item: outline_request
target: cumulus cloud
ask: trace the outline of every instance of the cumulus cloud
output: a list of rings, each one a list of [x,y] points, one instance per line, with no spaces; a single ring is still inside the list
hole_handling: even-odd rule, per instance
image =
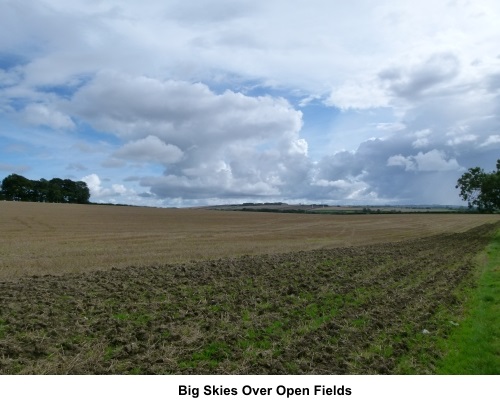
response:
[[[223,158],[216,159],[212,157],[203,158],[199,156],[199,149],[193,158],[191,164],[187,165],[182,162],[174,167],[168,169],[163,177],[149,177],[141,180],[141,186],[150,187],[152,192],[162,198],[172,198],[180,196],[187,199],[206,198],[250,198],[271,197],[278,198],[286,193],[291,195],[295,187],[300,188],[308,174],[309,163],[305,154],[304,145],[298,144],[303,148],[298,148],[292,143],[290,147],[280,152],[274,151],[261,151],[257,149],[235,145],[223,150]]]
[[[31,104],[26,106],[22,113],[26,122],[32,125],[48,126],[54,129],[68,130],[72,130],[75,128],[75,124],[69,116],[56,109],[50,108],[49,106],[41,104]]]
[[[417,149],[426,147],[429,145],[430,141],[429,139],[425,137],[421,137],[412,142],[412,146]]]
[[[413,170],[418,170],[416,163],[412,157],[405,157],[399,154],[399,155],[392,156],[388,158],[387,163],[388,166],[400,166],[404,167],[406,171]]]
[[[380,86],[378,81],[371,79],[373,80],[361,80],[357,82],[348,82],[332,90],[332,92],[325,102],[329,105],[337,107],[343,110],[350,109],[367,109],[387,106],[389,102],[389,98],[384,89]]]
[[[155,136],[150,135],[145,138],[129,142],[114,153],[113,156],[121,159],[134,161],[147,162],[157,162],[166,165],[177,162],[182,159],[183,153],[177,146],[165,143]]]
[[[378,123],[375,128],[385,131],[394,132],[401,131],[405,129],[406,129],[406,125],[404,123],[400,122],[391,122],[387,123]]]
[[[120,184],[112,184],[111,187],[104,187],[100,178],[97,174],[94,173],[83,177],[81,180],[85,182],[89,188],[91,195],[93,200],[97,199],[98,200],[107,198],[118,197],[124,196],[128,191],[126,187]]]
[[[479,146],[484,147],[486,147],[492,145],[500,144],[500,135],[491,135],[487,137],[487,139]]]
[[[85,119],[98,129],[111,132],[125,139],[139,139],[147,134],[152,135],[166,142],[172,142],[183,149],[195,145],[210,143],[215,139],[222,141],[231,141],[237,139],[260,140],[297,133],[302,125],[302,115],[289,104],[285,99],[267,96],[251,97],[228,90],[220,94],[213,93],[206,84],[169,80],[165,81],[146,77],[136,77],[110,73],[99,75],[91,82],[81,88],[72,99],[70,109],[75,114]]]
[[[278,189],[267,183],[262,181],[240,183],[234,179],[230,170],[221,166],[218,170],[212,170],[210,176],[183,176],[167,175],[162,177],[150,178],[145,178],[141,180],[141,185],[150,188],[151,192],[161,198],[175,198],[180,196],[184,199],[188,200],[193,199],[206,199],[215,198],[220,199],[243,198],[277,197],[281,194]]]
[[[302,113],[281,97],[262,96],[252,97],[231,91],[216,94],[204,84],[107,74],[98,77],[75,93],[68,107],[75,114],[89,122],[98,129],[111,132],[128,142],[114,153],[111,158],[146,163],[159,163],[165,167],[165,175],[158,178],[145,177],[140,183],[164,199],[182,195],[186,198],[215,195],[222,197],[247,196],[279,196],[289,187],[294,187],[293,182],[308,176],[308,142],[299,136],[302,123]]]
[[[454,137],[454,138],[447,141],[447,144],[452,146],[454,145],[458,145],[464,143],[470,143],[476,141],[478,138],[478,136],[473,134],[465,134],[465,135]]]
[[[458,170],[460,167],[456,159],[446,159],[445,154],[442,152],[434,149],[426,153],[419,152],[417,155],[405,157],[401,155],[391,156],[387,161],[387,166],[403,166],[408,171],[439,171]]]

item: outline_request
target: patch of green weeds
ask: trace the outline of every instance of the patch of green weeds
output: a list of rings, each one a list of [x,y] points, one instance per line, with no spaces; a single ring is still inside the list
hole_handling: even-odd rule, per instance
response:
[[[134,323],[139,326],[146,325],[152,320],[152,316],[150,314],[142,313],[143,314],[138,314],[135,318]]]
[[[8,329],[7,322],[5,320],[1,319],[0,320],[0,338],[4,338],[7,330]]]
[[[393,357],[394,351],[392,345],[388,344],[388,341],[384,341],[376,346],[374,352],[378,354],[384,358],[389,358]]]
[[[113,307],[118,304],[118,302],[116,298],[108,298],[104,300],[104,303],[106,307]]]
[[[315,297],[310,291],[301,291],[299,294],[299,296],[302,300],[309,301],[314,301]]]
[[[372,355],[377,355],[383,358],[388,359],[394,356],[394,351],[393,345],[394,341],[394,337],[384,332],[383,332],[378,335],[376,340],[371,344],[368,350]]]
[[[251,321],[251,315],[249,310],[244,310],[242,314],[241,318],[244,323],[247,323]]]
[[[119,351],[119,348],[115,346],[111,345],[111,346],[106,347],[104,354],[104,360],[107,361],[108,361],[114,358]]]
[[[230,346],[223,342],[212,342],[199,351],[192,354],[188,360],[180,361],[178,364],[181,369],[192,368],[196,368],[202,365],[207,366],[210,368],[214,368],[221,362],[225,360],[229,357],[231,353]]]
[[[336,263],[331,259],[326,259],[318,265],[320,266],[318,267],[323,268],[331,268]]]
[[[369,319],[366,317],[361,316],[363,317],[356,318],[351,321],[351,324],[355,327],[362,327],[366,326],[369,322]]]
[[[81,334],[77,335],[70,336],[61,343],[61,347],[66,350],[72,349],[81,344],[91,340],[91,337]]]
[[[284,367],[288,375],[295,375],[300,374],[300,369],[298,365],[294,362],[289,361],[284,364]]]
[[[160,335],[162,339],[166,339],[168,340],[172,335],[170,331],[166,330],[162,332],[161,333]]]
[[[22,372],[25,367],[25,366],[22,362],[18,361],[17,361],[10,365],[10,370],[11,370],[9,374],[17,374],[22,373]]]
[[[265,350],[271,348],[271,342],[270,337],[264,330],[251,328],[247,332],[245,338],[238,340],[237,344],[241,349],[246,350],[251,348],[256,349],[263,349]]]
[[[301,325],[298,329],[298,333],[302,335],[306,334],[318,329],[324,324],[329,322],[337,316],[340,310],[344,305],[344,299],[342,295],[333,293],[327,293],[321,297],[317,297],[314,301],[307,305],[302,314],[299,314],[299,321]]]
[[[129,320],[131,316],[131,314],[127,313],[116,313],[118,314],[113,314],[113,318],[117,319],[118,320],[124,321],[125,320]]]
[[[368,288],[362,287],[360,287],[355,289],[354,293],[349,295],[349,304],[353,306],[354,307],[359,307],[367,303],[371,293]]]
[[[244,338],[238,340],[237,347],[245,351],[249,355],[251,356],[256,353],[251,350],[268,350],[273,349],[273,355],[277,356],[281,353],[284,342],[290,338],[291,331],[287,329],[285,320],[275,320],[266,327],[258,328],[251,327],[247,329],[246,333]]]
[[[210,305],[208,308],[209,311],[216,313],[221,312],[223,310],[221,305],[215,304],[214,305]]]
[[[316,303],[312,303],[308,305],[305,310],[306,315],[311,318],[318,318],[320,310],[319,311],[318,304]]]
[[[136,326],[143,326],[148,324],[152,319],[152,315],[145,313],[133,313],[122,312],[114,314],[113,313],[113,318],[118,320],[121,321],[128,321],[132,323]]]
[[[142,375],[143,373],[142,369],[140,368],[142,367],[135,367],[131,369],[128,373],[128,374],[133,375]]]
[[[268,311],[272,309],[274,305],[272,302],[264,301],[265,302],[258,303],[257,306],[256,306],[259,311],[262,312]]]
[[[265,327],[264,333],[269,336],[272,337],[280,337],[283,333],[283,329],[284,323],[281,321],[274,321],[271,325],[266,328]]]

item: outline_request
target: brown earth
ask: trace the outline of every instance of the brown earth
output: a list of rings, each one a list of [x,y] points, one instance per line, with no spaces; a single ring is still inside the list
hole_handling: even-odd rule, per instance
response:
[[[447,233],[406,241],[373,245],[258,255],[156,266],[137,267],[55,276],[22,277],[0,283],[0,372],[4,374],[193,374],[432,374],[436,363],[442,354],[436,342],[448,334],[462,315],[463,289],[473,284],[474,258],[488,243],[497,225],[487,224],[459,233]]]
[[[28,203],[0,201],[0,280],[14,279],[20,276],[90,272],[118,267],[137,266],[162,266],[166,263],[182,263],[192,260],[204,260],[251,255],[282,253],[293,251],[364,245],[376,243],[393,242],[439,234],[443,232],[463,232],[476,226],[497,221],[497,215],[443,214],[321,215],[242,212],[226,212],[190,209],[169,209],[63,204]]]

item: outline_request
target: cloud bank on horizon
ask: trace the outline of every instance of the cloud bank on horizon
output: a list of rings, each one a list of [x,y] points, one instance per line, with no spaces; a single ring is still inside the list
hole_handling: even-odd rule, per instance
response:
[[[194,2],[171,0],[141,2],[109,0],[5,0],[0,3],[0,178],[16,172],[32,179],[60,177],[87,181],[94,201],[159,206],[186,206],[253,201],[314,202],[340,204],[460,204],[455,183],[466,169],[477,165],[491,171],[500,155],[500,5],[496,0],[410,1],[383,0],[323,1],[202,0]]]

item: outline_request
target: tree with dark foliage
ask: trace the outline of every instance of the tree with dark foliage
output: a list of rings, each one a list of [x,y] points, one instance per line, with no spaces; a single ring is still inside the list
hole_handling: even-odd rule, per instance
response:
[[[500,158],[496,164],[496,171],[489,173],[478,167],[471,168],[458,179],[456,188],[460,190],[460,195],[464,201],[467,201],[469,208],[475,208],[479,211],[484,212],[494,212],[500,210]]]
[[[34,180],[30,180],[22,176],[16,174],[12,174],[3,179],[1,184],[0,199],[15,201],[48,202],[65,203],[73,203],[84,204],[89,203],[90,193],[89,189],[86,183],[82,181],[75,182],[68,179],[63,180],[59,178],[55,178],[49,181],[43,178],[38,181]]]

